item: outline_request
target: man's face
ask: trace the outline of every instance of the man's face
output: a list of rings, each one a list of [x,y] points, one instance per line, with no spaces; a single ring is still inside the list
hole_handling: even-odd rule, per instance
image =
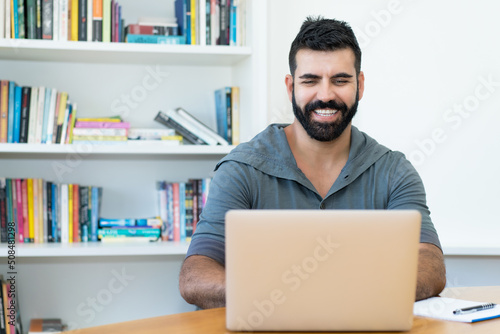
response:
[[[310,137],[319,141],[331,141],[339,137],[350,124],[357,110],[358,101],[362,97],[364,86],[364,77],[361,72],[357,79],[354,64],[354,53],[349,48],[335,51],[315,51],[304,49],[299,51],[296,56],[297,66],[295,73],[295,79],[288,75],[286,81],[295,116]]]

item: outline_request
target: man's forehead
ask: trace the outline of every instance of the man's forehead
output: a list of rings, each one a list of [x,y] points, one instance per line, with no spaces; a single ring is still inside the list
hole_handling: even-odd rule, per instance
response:
[[[297,52],[296,57],[296,62],[297,66],[295,74],[306,73],[312,71],[338,71],[355,73],[355,56],[353,51],[348,48],[343,48],[343,49],[323,51],[318,51],[310,49],[302,49]]]

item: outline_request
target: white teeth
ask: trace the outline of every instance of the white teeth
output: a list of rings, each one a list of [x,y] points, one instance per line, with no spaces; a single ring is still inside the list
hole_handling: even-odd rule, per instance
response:
[[[315,110],[314,112],[319,115],[322,116],[330,116],[335,114],[339,111],[337,110],[327,109],[325,110]]]

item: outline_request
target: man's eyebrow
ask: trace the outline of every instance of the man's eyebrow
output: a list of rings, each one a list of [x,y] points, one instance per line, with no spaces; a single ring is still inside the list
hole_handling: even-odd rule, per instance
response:
[[[307,74],[304,74],[298,77],[301,79],[317,79],[322,78],[318,75],[313,74],[309,73],[305,73]]]
[[[320,76],[315,74],[309,73],[307,73],[300,76],[298,77],[301,79],[319,79],[322,77]],[[332,76],[331,78],[351,78],[355,76],[345,72],[340,72]]]
[[[335,75],[331,77],[334,78],[352,78],[353,76],[353,75],[343,72],[340,73],[336,74]]]

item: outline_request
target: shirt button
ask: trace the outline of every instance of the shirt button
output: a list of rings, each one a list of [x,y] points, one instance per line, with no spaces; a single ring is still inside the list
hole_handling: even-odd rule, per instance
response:
[[[320,209],[325,209],[325,205],[323,201],[320,205]]]

